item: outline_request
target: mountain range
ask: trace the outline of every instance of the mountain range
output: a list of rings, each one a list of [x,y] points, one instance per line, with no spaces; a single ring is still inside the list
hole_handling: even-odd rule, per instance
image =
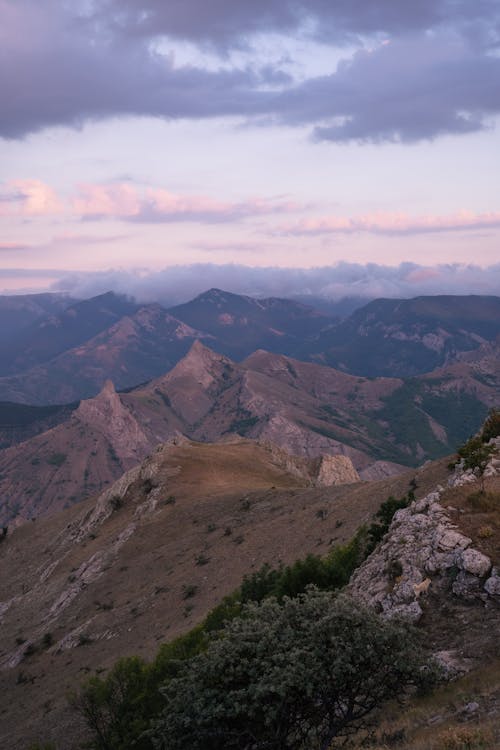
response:
[[[424,718],[410,719],[417,697],[409,695],[403,733],[424,729],[420,747],[428,747],[429,731],[469,715],[486,723],[500,712],[496,647],[500,594],[499,547],[500,438],[481,485],[472,471],[450,470],[450,453],[479,428],[489,409],[500,404],[500,297],[446,297],[372,301],[339,319],[292,300],[258,300],[212,289],[186,304],[167,309],[110,293],[79,302],[59,294],[50,299],[0,300],[0,322],[12,320],[11,332],[0,339],[0,527],[0,696],[0,744],[13,750],[53,746],[59,750],[76,750],[89,740],[88,729],[67,702],[85,677],[108,675],[119,658],[135,654],[150,661],[163,643],[199,627],[211,609],[239,587],[244,576],[261,573],[311,555],[350,554],[353,572],[349,590],[379,609],[418,615],[419,625],[431,650],[451,672],[474,668],[482,690],[477,702],[457,710],[472,687],[445,687],[440,710],[433,701]],[[389,509],[401,508],[365,562],[352,540],[366,540]],[[385,707],[380,747],[400,741],[401,725]],[[488,668],[494,676],[487,686]]]
[[[57,298],[53,304],[65,306],[60,312],[40,316],[22,328],[17,317],[13,317],[16,336],[0,343],[0,400],[42,405],[66,403],[96,395],[109,377],[118,389],[129,388],[163,374],[182,358],[195,340],[200,340],[216,351],[238,361],[261,349],[327,365],[361,377],[412,377],[456,361],[463,352],[472,351],[496,340],[500,333],[500,297],[423,297],[412,300],[376,300],[358,309],[341,321],[295,301],[278,299],[256,299],[212,289],[185,304],[166,310],[157,304],[138,305],[132,300],[110,293],[70,305],[68,298]],[[33,295],[29,299],[29,308],[35,305]]]
[[[462,361],[412,379],[357,377],[331,368],[259,350],[239,364],[195,341],[188,353],[166,374],[134,389],[119,394],[109,380],[98,395],[66,410],[58,409],[52,417],[59,424],[0,451],[0,521],[7,523],[53,512],[99,492],[148,455],[159,444],[180,435],[202,442],[213,442],[239,436],[272,443],[297,456],[342,455],[348,457],[363,479],[373,479],[399,472],[422,461],[448,454],[479,427],[489,408],[500,401],[500,361],[498,345],[488,345],[477,351],[472,361]]]

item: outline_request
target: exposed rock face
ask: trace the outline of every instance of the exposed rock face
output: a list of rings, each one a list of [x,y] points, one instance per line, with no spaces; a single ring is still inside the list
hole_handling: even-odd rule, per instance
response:
[[[275,463],[293,476],[305,480],[308,485],[315,487],[328,487],[359,482],[360,478],[350,458],[340,455],[321,455],[317,458],[311,459],[289,453],[277,445],[268,441],[258,442],[258,444],[266,448]]]
[[[338,456],[324,455],[319,458],[317,473],[315,480],[315,486],[322,487],[353,483],[361,480],[351,461],[347,456]]]
[[[402,616],[416,622],[423,613],[418,599],[428,591],[451,590],[453,594],[466,600],[495,598],[500,599],[500,580],[488,557],[471,547],[472,541],[457,529],[439,502],[440,492],[435,491],[396,513],[386,536],[379,546],[353,576],[349,585],[352,594],[389,617]]]
[[[96,398],[82,401],[72,417],[83,425],[99,431],[107,436],[108,440],[121,459],[132,459],[136,461],[146,455],[151,447],[150,441],[137,421],[124,406],[111,381],[108,380]]]

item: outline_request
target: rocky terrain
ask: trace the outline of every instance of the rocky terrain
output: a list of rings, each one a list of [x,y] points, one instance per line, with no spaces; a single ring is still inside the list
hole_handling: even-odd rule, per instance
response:
[[[472,545],[472,539],[460,530],[457,508],[445,504],[450,498],[450,488],[477,486],[477,477],[471,469],[465,471],[459,466],[448,480],[447,489],[440,484],[429,494],[396,513],[385,540],[357,571],[350,583],[350,591],[357,598],[366,602],[388,617],[399,616],[416,622],[424,615],[420,601],[432,593],[442,596],[450,592],[463,601],[480,601],[487,606],[500,605],[500,572],[496,565],[500,560],[500,546],[497,541],[492,553],[493,560]],[[493,442],[497,452],[491,457],[484,475],[495,480],[500,476],[500,437]],[[494,535],[493,528],[491,535],[483,534],[484,540]]]
[[[137,305],[134,301],[111,292],[70,306],[58,314],[38,319],[19,332],[15,339],[0,346],[0,399],[31,404],[58,404],[96,395],[108,378],[113,379],[117,388],[131,387],[160,375],[173,366],[186,352],[194,340],[202,340],[224,354],[242,358],[259,346],[266,346],[272,350],[288,351],[332,321],[329,317],[297,302],[275,299],[256,300],[214,289],[186,304],[167,311],[158,304]]]
[[[323,467],[288,457],[278,449],[245,440],[214,445],[179,441],[158,450],[140,466],[128,472],[100,496],[55,515],[23,525],[8,534],[0,544],[1,579],[0,584],[1,641],[0,652],[0,695],[16,697],[2,702],[1,742],[14,749],[26,747],[27,740],[56,740],[64,750],[77,746],[82,731],[67,705],[65,695],[87,675],[110,667],[117,657],[130,652],[152,657],[159,643],[189,629],[241,581],[243,575],[268,563],[289,562],[310,552],[324,553],[335,543],[348,541],[361,523],[368,521],[388,494],[404,495],[415,472],[370,483],[358,482],[330,487],[310,486],[319,483]],[[426,468],[419,474],[419,492],[426,494],[445,470],[440,463]]]
[[[356,310],[345,320],[319,334],[315,342],[307,343],[303,351],[316,361],[359,375],[409,377],[427,372],[454,361],[461,352],[476,350],[479,346],[495,341],[500,334],[500,297],[481,297],[472,295],[463,297],[455,296],[436,296],[411,299],[377,299]]]
[[[409,382],[388,378],[366,379],[260,350],[238,364],[196,342],[186,356],[167,374],[129,392],[117,394],[110,381],[96,398],[82,401],[79,407],[65,414],[65,419],[52,428],[0,452],[0,520],[6,524],[57,510],[97,493],[146,456],[159,444],[180,433],[196,440],[212,442],[234,434],[280,445],[289,453],[313,458],[322,455],[348,456],[363,479],[374,479],[403,470],[407,466],[447,453],[477,429],[489,407],[498,402],[500,394],[500,359],[491,348],[483,360],[457,363],[451,367]]]
[[[26,307],[26,324],[22,324],[22,316],[12,318],[16,334],[0,341],[0,400],[42,405],[63,403],[96,395],[109,377],[118,389],[128,388],[159,376],[178,362],[194,340],[200,340],[218,352],[236,360],[241,360],[260,349],[326,365],[363,377],[412,377],[449,364],[484,345],[493,343],[500,334],[500,297],[423,297],[412,300],[374,300],[341,320],[294,301],[274,298],[256,299],[212,288],[189,302],[167,310],[155,303],[139,305],[132,300],[110,292],[91,299],[70,304],[68,299],[55,296],[53,303],[40,299],[39,311],[47,308],[48,315],[30,316]],[[2,313],[2,299],[8,308],[8,298],[0,298],[0,317]]]
[[[57,750],[73,750],[85,738],[85,730],[69,707],[66,697],[86,675],[105,673],[119,656],[136,653],[151,659],[160,643],[190,629],[225,595],[238,586],[243,576],[264,564],[289,563],[309,552],[324,554],[335,544],[348,541],[362,524],[369,524],[381,503],[390,495],[400,497],[414,487],[416,502],[397,513],[386,537],[352,578],[351,591],[388,614],[402,611],[417,621],[433,650],[454,674],[483,667],[495,652],[499,621],[497,573],[500,557],[498,499],[480,507],[473,503],[478,484],[470,473],[450,474],[445,459],[385,480],[319,487],[323,468],[314,462],[293,458],[275,447],[242,440],[212,445],[178,439],[154,452],[144,463],[128,472],[100,496],[48,518],[25,524],[7,535],[0,544],[0,615],[1,619],[0,680],[2,698],[0,736],[3,745],[16,750],[36,741],[55,742]],[[499,460],[496,456],[486,480],[486,498],[500,497]]]

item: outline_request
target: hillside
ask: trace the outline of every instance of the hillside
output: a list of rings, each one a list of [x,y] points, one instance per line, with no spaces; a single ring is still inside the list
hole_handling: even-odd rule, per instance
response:
[[[18,332],[17,336],[2,348],[0,375],[7,375],[22,372],[52,359],[58,355],[83,343],[109,327],[125,316],[131,314],[137,309],[137,305],[128,298],[110,292],[96,297],[69,305],[56,314],[41,316]]]
[[[334,322],[334,318],[311,307],[289,299],[273,298],[256,299],[248,296],[238,295],[218,289],[211,289],[189,302],[169,309],[171,314],[193,327],[208,332],[219,342],[216,350],[238,361],[259,348],[281,353],[292,355],[301,344]]]
[[[500,297],[462,296],[443,296],[408,299],[377,299],[354,311],[350,317],[321,333],[312,344],[306,344],[302,350],[303,355],[309,354],[314,360],[359,375],[375,377],[379,376],[410,377],[431,371],[453,361],[462,352],[474,350],[483,344],[494,341],[500,334]]]
[[[79,740],[74,717],[66,707],[65,696],[88,672],[109,667],[117,657],[130,652],[152,657],[159,643],[193,626],[216,603],[239,584],[243,575],[264,563],[290,562],[308,552],[327,552],[331,543],[348,540],[360,523],[368,519],[389,493],[403,494],[415,473],[375,483],[316,489],[304,487],[304,482],[273,461],[273,454],[249,441],[212,446],[189,443],[167,446],[122,479],[97,500],[89,500],[52,517],[20,526],[0,544],[3,575],[0,582],[2,625],[0,668],[1,695],[16,694],[20,699],[3,703],[0,736],[14,750],[30,739],[67,737],[70,725],[72,742]],[[431,484],[439,467],[428,468],[419,481],[422,491]],[[38,647],[48,632],[52,643],[48,648]],[[185,586],[196,593],[186,597]]]
[[[19,334],[30,326],[36,321],[49,316],[56,316],[78,301],[67,295],[55,293],[40,293],[38,294],[0,295],[0,346],[4,346],[8,342],[13,341]]]
[[[477,361],[459,363],[428,375],[406,381],[386,378],[363,379],[329,368],[258,350],[240,365],[196,342],[185,356],[170,372],[140,387],[118,395],[109,383],[96,398],[83,401],[65,422],[16,446],[0,451],[0,520],[6,523],[58,510],[102,490],[126,470],[147,456],[159,444],[180,433],[199,441],[212,442],[234,435],[275,443],[290,453],[314,458],[322,454],[348,456],[363,479],[376,479],[418,464],[424,460],[448,454],[479,427],[489,408],[500,401],[500,360],[494,347],[488,348]]]
[[[29,741],[55,741],[57,750],[74,750],[86,735],[83,727],[67,705],[66,696],[88,675],[106,673],[119,656],[131,653],[151,659],[160,643],[186,631],[202,619],[208,610],[239,585],[243,576],[264,564],[290,563],[310,552],[325,554],[333,545],[348,541],[362,523],[367,523],[389,494],[401,497],[413,485],[418,500],[448,482],[447,458],[396,477],[374,482],[323,488],[306,488],[302,479],[284,469],[282,455],[248,440],[208,446],[183,441],[159,449],[140,467],[132,470],[101,496],[46,519],[23,525],[5,538],[0,547],[3,574],[0,584],[2,627],[0,665],[1,696],[17,696],[16,701],[2,699],[0,739],[14,750],[21,750]],[[440,595],[420,598],[424,613],[421,621],[430,645],[436,650],[465,649],[470,665],[477,669],[488,659],[495,636],[496,609],[485,610],[482,599],[464,600],[446,591]],[[447,489],[442,504],[453,508],[451,522],[496,563],[500,562],[498,542],[498,512],[469,505],[470,486]],[[500,492],[498,476],[486,480],[489,492]],[[480,530],[487,522],[494,531],[487,538]]]
[[[0,378],[0,394],[4,395],[6,400],[34,404],[56,404],[95,396],[108,379],[112,379],[118,388],[127,388],[150,379],[164,372],[175,364],[188,350],[194,340],[209,338],[208,334],[196,331],[173,317],[156,304],[140,308],[132,314],[123,316],[110,326],[93,337],[47,361],[15,376]]]
[[[72,404],[48,406],[34,406],[8,402],[0,402],[0,449],[22,442],[67,420],[73,410],[77,408],[77,403]]]

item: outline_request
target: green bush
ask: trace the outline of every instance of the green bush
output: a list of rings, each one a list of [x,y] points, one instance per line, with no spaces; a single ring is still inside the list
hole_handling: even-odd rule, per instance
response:
[[[54,466],[59,467],[65,462],[67,458],[67,454],[59,452],[53,452],[47,459],[47,463]]]
[[[481,433],[481,438],[483,442],[487,443],[491,439],[500,436],[500,409],[492,408],[483,426]]]
[[[72,699],[73,706],[81,713],[92,735],[90,746],[96,750],[124,750],[130,747],[146,750],[153,748],[151,737],[143,734],[150,722],[158,716],[164,704],[159,691],[161,685],[165,686],[182,675],[185,662],[205,652],[213,638],[217,638],[230,623],[247,616],[253,611],[250,606],[273,597],[280,603],[303,595],[312,583],[317,589],[336,590],[346,585],[354,571],[374,547],[389,525],[396,510],[406,505],[412,497],[411,493],[399,501],[391,497],[382,505],[376,516],[381,520],[367,529],[363,526],[348,544],[335,546],[327,556],[321,557],[311,554],[289,566],[280,566],[274,570],[268,563],[250,576],[245,577],[240,588],[226,598],[210,612],[202,623],[172,642],[162,645],[154,661],[149,665],[135,657],[120,660],[105,678],[93,677],[84,684],[79,694]],[[183,599],[195,596],[197,586],[189,585],[183,588]]]
[[[372,612],[345,598],[311,587],[294,599],[287,597],[280,603],[274,598],[244,607],[244,616],[229,623],[221,636],[211,641],[206,652],[185,663],[179,674],[162,689],[167,704],[151,731],[154,747],[160,750],[240,750],[299,750],[330,747],[335,738],[344,738],[354,730],[366,725],[367,718],[383,701],[400,695],[408,686],[422,681],[425,659],[414,632],[403,625],[382,620]]]

